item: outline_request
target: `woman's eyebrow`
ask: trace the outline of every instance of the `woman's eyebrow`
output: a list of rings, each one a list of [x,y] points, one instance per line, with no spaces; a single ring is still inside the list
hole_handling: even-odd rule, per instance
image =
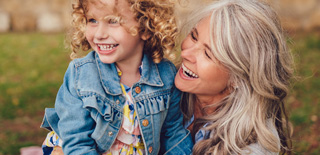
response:
[[[211,47],[207,44],[206,43],[202,44],[210,51],[212,51]],[[197,28],[194,28],[194,33],[195,31],[196,36],[198,36],[198,32]]]
[[[198,32],[197,28],[194,28],[193,31],[195,32],[196,36],[198,36]]]
[[[193,28],[193,30],[192,30],[195,34],[196,37],[198,37],[198,32],[197,28]],[[207,44],[206,43],[202,44],[210,51],[212,51],[211,47]]]
[[[208,44],[204,43],[204,45],[208,50],[212,52],[212,50],[210,46]]]

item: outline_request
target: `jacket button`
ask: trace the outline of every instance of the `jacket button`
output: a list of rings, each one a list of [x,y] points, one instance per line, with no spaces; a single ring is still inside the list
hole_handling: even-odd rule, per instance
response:
[[[113,132],[109,131],[111,132],[108,132],[108,135],[111,136],[113,135]]]
[[[153,149],[151,145],[148,149],[149,153],[152,153]]]
[[[142,125],[146,127],[147,125],[148,127],[149,121],[146,119],[142,121]]]
[[[119,104],[121,102],[118,100],[116,100],[116,104]]]
[[[141,88],[140,87],[136,87],[135,90],[135,91],[138,95],[141,91]]]

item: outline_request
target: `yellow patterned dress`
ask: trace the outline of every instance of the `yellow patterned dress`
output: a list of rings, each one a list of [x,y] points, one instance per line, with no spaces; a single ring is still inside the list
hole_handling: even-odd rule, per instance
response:
[[[123,93],[123,94],[126,98],[126,102],[125,103],[123,112],[124,114],[122,123],[122,127],[119,132],[116,139],[115,143],[112,146],[110,150],[103,154],[104,155],[113,155],[117,154],[124,155],[141,155],[145,154],[144,148],[144,144],[142,140],[141,134],[137,116],[135,111],[134,108],[134,104],[132,100],[131,92],[131,88],[125,85],[121,84],[120,83]],[[118,74],[121,78],[121,72],[117,67],[118,71]],[[139,67],[141,73],[141,67],[143,66]]]

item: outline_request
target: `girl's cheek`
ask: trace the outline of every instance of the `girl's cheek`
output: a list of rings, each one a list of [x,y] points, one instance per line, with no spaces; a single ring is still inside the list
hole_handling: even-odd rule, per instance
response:
[[[92,30],[88,29],[86,29],[85,32],[85,36],[87,40],[91,39],[92,38],[94,34],[93,34]]]

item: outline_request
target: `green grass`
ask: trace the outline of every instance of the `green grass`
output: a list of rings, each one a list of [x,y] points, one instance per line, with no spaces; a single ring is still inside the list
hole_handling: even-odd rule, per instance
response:
[[[296,154],[320,154],[320,127],[319,129],[320,123],[320,72],[320,35],[315,33],[311,35],[295,36],[292,43],[290,46],[292,49],[295,56],[296,66],[296,71],[297,79],[294,84],[289,98],[288,99],[288,104],[287,108],[290,112],[290,119],[294,126],[293,140],[293,144]]]
[[[19,148],[25,146],[36,145],[40,146],[45,136],[46,131],[39,128],[42,120],[43,112],[45,107],[53,107],[56,94],[62,82],[63,76],[69,61],[69,54],[64,48],[64,35],[59,34],[46,35],[34,33],[26,34],[21,34],[12,33],[8,34],[0,34],[0,109],[0,154],[19,154]]]
[[[20,147],[31,146],[41,146],[47,132],[39,127],[41,123],[45,107],[53,107],[56,94],[62,82],[64,73],[70,60],[69,55],[70,52],[64,49],[64,34],[53,34],[25,33],[21,34],[13,33],[7,34],[0,34],[0,123],[0,155],[10,154],[14,155],[18,155]],[[320,90],[320,36],[315,34],[309,35],[298,35],[292,38],[289,44],[296,58],[296,75],[300,76],[295,82],[286,104],[290,114],[290,120],[294,126],[293,141],[295,154],[320,154],[320,127],[320,98],[319,94]]]

